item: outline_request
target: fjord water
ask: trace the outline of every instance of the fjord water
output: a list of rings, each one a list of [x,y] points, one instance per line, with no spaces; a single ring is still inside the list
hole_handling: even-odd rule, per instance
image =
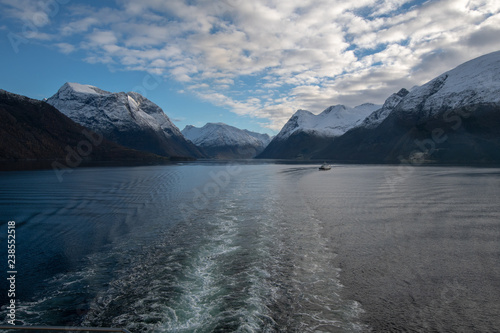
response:
[[[239,164],[209,163],[123,168],[82,168],[66,174],[60,183],[52,170],[0,173],[0,203],[1,239],[4,245],[7,221],[16,220],[17,252],[16,320],[27,324],[105,326],[124,327],[137,332],[494,332],[500,327],[500,205],[500,169],[463,167],[419,167],[335,165],[331,171],[319,172],[316,165],[253,162]],[[2,278],[0,301],[6,305],[6,283]],[[1,253],[3,263],[7,253]]]

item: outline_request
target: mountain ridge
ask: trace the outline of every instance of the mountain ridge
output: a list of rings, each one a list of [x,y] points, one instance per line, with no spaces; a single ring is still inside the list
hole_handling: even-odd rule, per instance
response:
[[[134,162],[146,164],[168,162],[167,158],[152,154],[138,151],[121,146],[105,139],[101,136],[78,124],[46,102],[29,98],[0,89],[0,117],[2,121],[0,125],[0,161],[2,161],[2,168],[12,163],[14,169],[18,168],[21,162],[27,168],[51,167],[55,163],[62,168],[71,168],[92,163],[103,162]]]
[[[244,130],[222,123],[208,123],[200,128],[190,125],[188,125],[180,132],[189,140],[206,152],[209,157],[220,159],[243,158],[252,158],[258,154],[266,147],[270,140],[269,135]]]
[[[308,158],[313,154],[328,144],[332,138],[340,136],[350,129],[359,125],[367,116],[381,107],[371,103],[365,103],[353,108],[342,105],[330,106],[317,115],[307,110],[298,110],[288,121],[264,150],[257,158]]]
[[[354,128],[332,142],[311,158],[317,159],[332,159],[360,163],[399,163],[404,160],[414,163],[500,163],[500,50],[466,62],[440,75],[406,94],[389,113],[385,119],[375,126],[369,126]]]
[[[160,107],[136,92],[124,92],[112,93],[93,86],[67,82],[54,95],[49,98],[47,102],[78,123],[89,128],[98,133],[103,135],[108,139],[124,146],[165,156],[185,156],[194,158],[205,157],[204,153],[185,139],[180,131],[170,120]]]

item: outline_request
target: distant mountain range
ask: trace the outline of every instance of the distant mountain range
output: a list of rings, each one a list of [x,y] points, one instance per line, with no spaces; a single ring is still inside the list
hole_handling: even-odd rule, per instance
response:
[[[267,135],[243,130],[221,123],[209,123],[202,127],[186,126],[182,132],[174,125],[160,107],[137,93],[111,93],[93,86],[74,83],[65,83],[57,93],[44,102],[0,90],[0,161],[67,161],[71,152],[80,149],[80,162],[138,160],[148,162],[175,159],[214,158],[219,159],[251,158],[316,159],[358,163],[399,163],[403,161],[414,163],[500,163],[500,50],[469,61],[410,91],[402,89],[388,97],[383,105],[365,104],[352,108],[341,105],[332,106],[317,115],[305,110],[297,110],[273,140]],[[99,144],[91,143],[99,138]],[[87,154],[89,148],[93,151]]]
[[[262,152],[269,143],[271,139],[267,134],[262,134],[241,129],[221,123],[209,123],[200,128],[188,125],[182,130],[182,134],[189,140],[202,149],[210,158],[223,159],[248,158],[252,158]]]
[[[348,109],[341,106],[331,107],[316,117],[308,112],[298,111],[288,122],[258,158],[290,158],[323,159],[360,163],[399,163],[406,160],[415,163],[500,163],[500,50],[469,61],[410,91],[403,89],[389,97],[381,107],[365,116],[353,109]],[[321,119],[330,128],[332,124],[341,124],[345,132],[336,132],[315,131],[319,123],[310,120]]]
[[[196,158],[205,157],[204,153],[199,150],[196,146],[185,139],[178,128],[174,125],[160,107],[138,93],[132,92],[111,93],[93,86],[74,83],[65,83],[58,92],[48,99],[47,103],[53,106],[76,122],[102,135],[108,139],[130,148],[165,156],[180,156]]]
[[[66,83],[48,100],[41,101],[0,90],[0,113],[2,121],[0,125],[0,161],[4,166],[8,163],[27,162],[32,166],[36,164],[42,167],[48,167],[47,163],[56,161],[67,162],[71,167],[96,162],[123,162],[152,163],[199,158],[251,158],[262,151],[270,140],[268,134],[261,134],[239,129],[225,124],[208,124],[199,129],[192,126],[186,127],[185,132],[194,143],[184,137],[180,130],[173,124],[161,108],[138,93],[130,92],[111,93],[94,86],[75,83]],[[93,138],[99,138],[99,144],[94,145],[88,141]],[[82,154],[77,152],[83,149]]]
[[[107,140],[100,135],[76,123],[48,103],[0,90],[0,149],[0,160],[5,167],[17,162],[29,162],[37,167],[53,167],[58,170],[63,170],[95,162],[122,162],[158,163],[169,161],[164,157],[127,148]]]
[[[299,110],[294,114],[277,135],[259,156],[259,158],[269,158],[292,159],[297,158],[308,159],[316,152],[322,148],[327,146],[334,138],[342,135],[352,128],[358,125],[368,116],[380,107],[379,105],[369,104],[364,104],[354,108],[350,108],[343,105],[332,106],[324,110],[321,114],[317,115],[305,110]]]

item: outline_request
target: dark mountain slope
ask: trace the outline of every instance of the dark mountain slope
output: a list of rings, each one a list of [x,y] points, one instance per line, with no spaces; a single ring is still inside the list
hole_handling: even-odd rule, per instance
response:
[[[0,160],[5,166],[8,162],[31,161],[45,162],[45,164],[57,161],[68,167],[72,167],[95,162],[115,162],[126,161],[142,163],[167,162],[167,158],[126,148],[102,138],[103,137],[74,122],[52,106],[42,101],[32,99],[0,90]]]
[[[186,140],[180,131],[170,120],[160,107],[136,92],[122,92],[116,93],[108,92],[93,86],[74,83],[65,83],[47,102],[55,107],[64,114],[76,122],[102,135],[109,140],[130,148],[146,151],[165,156],[185,156],[193,158],[206,157],[197,146]]]
[[[327,158],[355,162],[385,162],[396,163],[402,160],[409,160],[415,163],[431,162],[444,163],[500,163],[500,51],[485,55],[467,62],[441,75],[403,96],[382,122],[365,121],[362,125],[347,132],[342,136],[337,138],[327,147],[313,156],[313,158],[322,159]]]

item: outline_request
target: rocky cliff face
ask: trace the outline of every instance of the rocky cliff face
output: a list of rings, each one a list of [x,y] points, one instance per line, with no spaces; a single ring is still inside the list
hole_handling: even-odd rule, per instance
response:
[[[35,167],[52,167],[52,163],[57,162],[56,167],[60,170],[66,168],[71,168],[94,162],[161,162],[166,162],[167,158],[126,148],[105,139],[100,135],[76,123],[53,107],[45,102],[32,99],[0,90],[0,138],[0,160],[4,166],[14,162],[29,162]]]
[[[500,162],[500,52],[495,52],[467,62],[443,74],[423,85],[415,88],[400,99],[389,111],[383,121],[352,129],[312,157],[320,159],[327,158],[355,162],[385,162],[398,163],[403,160],[418,163],[485,163]],[[366,119],[376,116],[378,111]]]
[[[186,140],[181,133],[159,106],[135,92],[123,93],[113,93],[105,91],[93,86],[74,83],[65,83],[56,94],[49,98],[47,102],[76,122],[93,130],[110,140],[125,146],[165,156],[172,156],[203,157],[204,155],[196,146]]]

